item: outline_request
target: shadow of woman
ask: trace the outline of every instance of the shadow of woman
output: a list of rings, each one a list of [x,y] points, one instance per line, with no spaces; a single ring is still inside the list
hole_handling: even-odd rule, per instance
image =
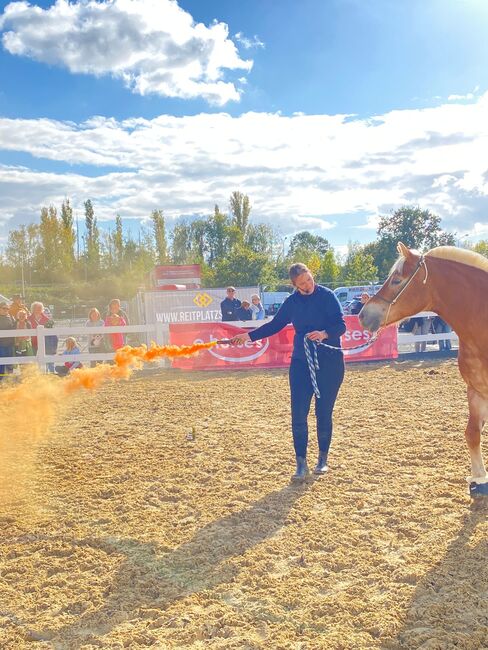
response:
[[[92,547],[125,556],[117,570],[116,579],[106,588],[106,597],[102,607],[95,611],[91,610],[80,616],[76,621],[57,630],[44,630],[36,633],[39,638],[51,641],[54,645],[69,641],[69,648],[77,648],[86,643],[88,637],[107,634],[121,621],[140,617],[141,609],[156,609],[159,615],[175,601],[192,594],[232,580],[238,571],[231,561],[274,535],[284,526],[288,515],[295,502],[305,493],[311,483],[290,485],[268,494],[250,507],[210,523],[199,530],[191,540],[170,551],[154,542],[147,543],[132,539],[104,538],[93,538],[70,540],[72,544]]]
[[[488,587],[488,542],[486,531],[488,508],[486,500],[473,503],[456,538],[450,545],[444,557],[419,583],[411,600],[406,620],[394,639],[385,642],[381,647],[385,650],[393,650],[421,648],[436,650],[447,650],[452,648],[470,650],[477,650],[488,647],[488,609],[487,605]]]

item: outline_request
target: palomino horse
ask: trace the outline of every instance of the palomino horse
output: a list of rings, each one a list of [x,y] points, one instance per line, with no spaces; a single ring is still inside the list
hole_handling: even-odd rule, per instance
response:
[[[361,310],[359,317],[362,326],[374,333],[382,327],[400,321],[421,311],[434,311],[454,329],[459,339],[458,365],[461,374],[468,387],[469,418],[465,432],[465,436],[471,459],[471,475],[468,479],[471,496],[488,495],[488,478],[481,451],[481,432],[488,415],[488,259],[473,252],[448,246],[435,248],[423,255],[409,249],[400,242],[397,247],[400,255],[385,283]]]

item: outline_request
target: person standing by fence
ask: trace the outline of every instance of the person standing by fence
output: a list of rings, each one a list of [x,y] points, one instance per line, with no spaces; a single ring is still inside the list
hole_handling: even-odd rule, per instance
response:
[[[308,443],[308,426],[307,422],[312,396],[316,396],[315,407],[317,422],[317,433],[319,453],[314,473],[323,475],[327,470],[327,458],[332,436],[332,416],[336,398],[344,377],[344,359],[340,339],[346,330],[346,326],[339,301],[331,290],[315,283],[313,275],[304,263],[292,264],[289,270],[289,277],[296,290],[283,303],[271,322],[267,323],[248,333],[241,333],[232,338],[232,344],[243,344],[248,341],[255,341],[276,334],[291,322],[295,329],[294,345],[289,372],[293,440],[296,457],[296,471],[291,480],[303,480],[308,473],[306,456]],[[309,365],[307,358],[316,354],[317,364]],[[315,345],[321,342],[327,343],[328,348]]]
[[[100,333],[96,334],[90,334],[88,337],[88,349],[90,353],[100,353],[106,351],[106,344],[104,335]],[[89,310],[88,319],[85,324],[85,327],[103,327],[105,324],[101,317],[100,313],[97,308],[94,307]],[[97,363],[95,360],[90,362],[91,367],[94,367]]]
[[[30,336],[17,336],[15,340],[15,354],[19,356],[32,356],[33,352],[31,338]],[[17,313],[16,329],[30,329],[31,327],[27,319],[29,314],[24,310],[20,308]]]
[[[5,302],[0,302],[0,330],[14,330],[16,327],[15,321],[9,313],[9,305]],[[0,337],[0,357],[13,357],[14,353],[15,337]],[[0,364],[0,382],[7,374],[11,374],[13,367],[11,364]]]

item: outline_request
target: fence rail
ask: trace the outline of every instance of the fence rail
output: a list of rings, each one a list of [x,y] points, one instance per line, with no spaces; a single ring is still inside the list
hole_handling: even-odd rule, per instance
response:
[[[61,363],[75,361],[85,362],[98,361],[110,361],[114,359],[115,352],[85,352],[73,355],[61,354],[46,354],[46,337],[53,336],[61,337],[66,336],[90,337],[95,334],[105,334],[120,333],[124,334],[141,333],[145,334],[147,342],[154,341],[158,345],[166,345],[169,341],[169,324],[158,322],[150,325],[106,326],[89,327],[83,326],[63,326],[48,328],[41,326],[35,329],[11,330],[0,330],[0,346],[2,338],[15,338],[25,336],[36,337],[38,342],[37,354],[33,356],[0,357],[0,365],[19,365],[37,363],[41,370],[45,370],[47,364]],[[446,341],[457,342],[458,338],[455,332],[419,335],[415,335],[408,333],[398,332],[398,347],[417,343]],[[248,328],[256,326],[256,321],[247,321],[243,322],[232,322],[236,327]],[[421,312],[415,316],[434,316],[433,312]],[[268,318],[264,321],[260,321],[261,324],[272,318]]]

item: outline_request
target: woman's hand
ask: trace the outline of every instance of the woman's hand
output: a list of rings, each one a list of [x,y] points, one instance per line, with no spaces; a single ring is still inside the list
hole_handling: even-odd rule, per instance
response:
[[[314,330],[316,331],[309,332],[307,335],[308,338],[313,341],[321,342],[327,339],[328,338],[328,334],[323,330],[319,331],[320,330]]]
[[[243,344],[250,340],[249,334],[244,332],[237,335],[230,339],[230,343],[233,345]]]

